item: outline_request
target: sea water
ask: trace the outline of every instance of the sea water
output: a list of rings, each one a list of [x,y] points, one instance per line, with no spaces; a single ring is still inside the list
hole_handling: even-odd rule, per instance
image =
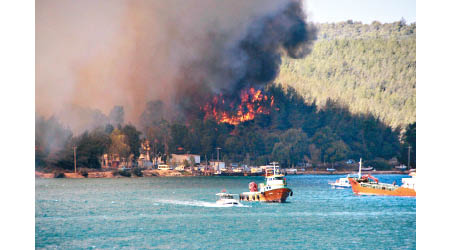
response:
[[[222,207],[215,204],[216,194],[224,189],[228,192],[238,194],[248,190],[248,183],[253,181],[258,183],[263,181],[263,177],[186,177],[152,178],[86,179],[36,179],[35,216],[35,236],[36,248],[57,249],[414,249],[416,242],[416,198],[407,197],[355,196],[350,189],[331,189],[328,183],[345,176],[331,175],[300,175],[286,177],[288,185],[293,191],[293,196],[288,198],[287,204],[271,203],[243,202],[243,207]],[[401,183],[402,175],[377,175],[381,182],[392,183]]]

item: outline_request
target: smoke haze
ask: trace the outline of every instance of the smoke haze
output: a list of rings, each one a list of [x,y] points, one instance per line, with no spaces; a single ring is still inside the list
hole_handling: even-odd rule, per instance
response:
[[[107,1],[41,0],[36,3],[36,113],[46,116],[56,115],[76,132],[86,129],[85,124],[95,123],[91,116],[101,117],[101,113],[107,114],[116,104],[124,107],[125,121],[137,121],[148,100],[161,100],[174,110],[185,112],[187,107],[199,105],[212,95],[221,93],[233,99],[241,89],[250,86],[263,86],[276,78],[282,54],[299,58],[308,52],[315,32],[307,23],[300,2],[289,0],[220,1],[200,0],[175,0],[163,1],[155,0]],[[84,108],[89,111],[73,112]]]

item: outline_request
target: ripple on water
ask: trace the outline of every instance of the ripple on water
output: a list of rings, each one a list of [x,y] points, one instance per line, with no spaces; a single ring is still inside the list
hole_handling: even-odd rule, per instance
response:
[[[239,193],[247,190],[249,181],[262,182],[262,177],[222,177],[83,179],[78,180],[66,179],[36,179],[36,237],[36,248],[85,249],[89,248],[108,249],[134,248],[149,249],[253,249],[262,248],[297,249],[346,249],[350,248],[381,249],[415,249],[416,205],[416,198],[392,197],[367,197],[355,196],[350,189],[334,190],[329,188],[328,182],[333,181],[340,176],[287,176],[288,184],[294,192],[294,196],[288,198],[289,203],[282,204],[252,203],[243,202],[244,207],[218,207],[215,201],[215,194],[224,188],[231,193]],[[392,175],[376,176],[383,182],[399,182],[406,176]],[[231,240],[219,241],[218,238]]]

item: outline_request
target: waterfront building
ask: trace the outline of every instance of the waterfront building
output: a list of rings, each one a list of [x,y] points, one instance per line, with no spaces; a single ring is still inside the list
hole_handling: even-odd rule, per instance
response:
[[[225,162],[219,161],[211,161],[209,162],[211,167],[216,171],[222,171],[226,169],[225,164]]]
[[[251,167],[250,170],[251,173],[262,173],[263,171],[261,167]]]
[[[171,160],[175,165],[179,165],[184,163],[184,161],[187,161],[191,164],[200,164],[200,155],[190,154],[172,154],[171,156]]]
[[[295,168],[287,168],[286,170],[285,168],[285,173],[288,174],[297,174],[297,169]]]

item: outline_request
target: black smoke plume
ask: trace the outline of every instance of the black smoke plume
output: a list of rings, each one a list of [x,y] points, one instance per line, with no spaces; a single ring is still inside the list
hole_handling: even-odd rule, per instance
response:
[[[211,101],[212,96],[220,94],[226,100],[232,103],[239,99],[241,91],[251,87],[261,89],[276,78],[278,74],[283,54],[292,58],[301,58],[308,54],[316,37],[316,31],[313,25],[307,23],[301,2],[291,0],[287,5],[276,12],[263,16],[255,17],[246,30],[244,34],[232,40],[225,34],[212,33],[209,35],[211,46],[206,48],[201,59],[197,61],[190,61],[186,63],[181,77],[176,99],[178,106],[191,112],[206,103]]]
[[[314,28],[307,23],[300,0],[232,0],[222,1],[200,0],[138,0],[116,1],[100,0],[96,1],[82,0],[42,0],[36,2],[36,113],[48,118],[55,115],[76,134],[90,128],[87,124],[103,123],[100,116],[105,116],[115,106],[123,106],[124,122],[137,123],[148,102],[161,100],[168,114],[175,117],[180,114],[189,114],[210,100],[211,96],[222,94],[228,100],[237,99],[240,91],[250,86],[261,88],[272,81],[278,73],[282,55],[293,57],[302,57],[308,52],[315,35]],[[85,118],[79,115],[91,112],[77,112],[78,107],[88,110],[98,110],[103,114]]]

